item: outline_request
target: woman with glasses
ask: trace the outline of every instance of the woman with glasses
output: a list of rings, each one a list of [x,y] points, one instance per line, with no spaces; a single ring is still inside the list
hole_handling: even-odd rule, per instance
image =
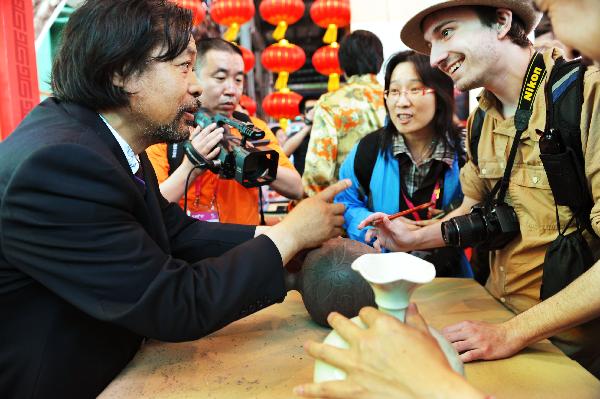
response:
[[[387,120],[384,127],[367,135],[359,141],[340,168],[339,179],[349,178],[354,183],[351,187],[337,196],[334,201],[345,204],[345,228],[350,238],[364,242],[366,229],[358,230],[357,225],[374,211],[392,214],[430,202],[435,205],[406,214],[402,221],[418,228],[414,221],[423,221],[442,216],[463,201],[459,178],[459,169],[465,162],[462,130],[453,122],[454,108],[453,84],[451,79],[440,71],[431,67],[427,58],[410,50],[394,54],[389,60],[386,67],[384,96],[387,114]],[[413,251],[414,254],[430,261],[435,265],[438,276],[457,276],[472,277],[472,272],[461,250],[453,248],[441,248],[429,251]]]

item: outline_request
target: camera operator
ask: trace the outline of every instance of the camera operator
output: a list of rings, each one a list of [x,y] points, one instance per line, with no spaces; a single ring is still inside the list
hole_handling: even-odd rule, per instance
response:
[[[159,144],[149,148],[147,152],[156,172],[162,195],[171,202],[177,202],[188,210],[190,215],[204,220],[253,225],[259,224],[259,192],[257,188],[245,188],[233,179],[222,179],[211,171],[199,170],[193,172],[186,189],[186,178],[192,167],[186,156],[178,166],[177,159],[181,160],[182,146]],[[201,98],[202,105],[213,115],[220,114],[231,118],[239,102],[244,83],[243,62],[241,52],[238,47],[220,38],[200,39],[197,44],[198,54],[196,69],[203,91]],[[265,139],[270,141],[267,147],[278,152],[279,156],[276,178],[270,185],[274,190],[288,198],[296,199],[301,197],[302,193],[301,177],[278,144],[275,137],[264,122],[251,116],[251,121],[256,127],[265,132]],[[223,133],[221,129],[209,125],[204,130],[197,130],[192,142],[197,151],[211,160],[219,155],[219,150],[215,146],[220,140]],[[230,129],[231,134],[237,137],[241,137],[237,129]],[[187,202],[184,206],[184,195],[187,188]]]
[[[546,124],[546,97],[544,89],[561,53],[556,48],[537,55],[526,37],[540,18],[530,2],[499,0],[466,5],[462,0],[441,1],[417,14],[402,30],[402,40],[411,48],[430,55],[430,62],[451,77],[460,90],[484,87],[479,99],[479,107],[484,113],[479,141],[473,152],[472,144],[476,113],[470,116],[468,125],[469,161],[461,172],[461,181],[465,197],[462,205],[441,222],[414,230],[402,222],[386,220],[368,234],[377,237],[376,246],[399,251],[438,247],[447,244],[485,244],[490,250],[490,276],[485,286],[491,294],[516,314],[523,312],[540,302],[540,293],[547,250],[557,239],[557,214],[564,227],[574,214],[568,206],[555,207],[555,199],[544,167],[540,159],[540,137],[536,130],[544,131]],[[597,171],[600,142],[591,133],[600,129],[596,108],[600,102],[600,74],[596,67],[588,67],[584,79],[579,129],[585,164],[587,186],[591,187],[594,204],[598,202],[600,183]],[[511,355],[524,346],[531,337],[520,336],[513,330],[504,330],[503,344],[491,349],[494,337],[485,337],[488,326],[482,323],[461,323],[445,328],[445,336],[452,342],[464,361],[499,358]],[[598,320],[593,321],[553,337],[553,343],[596,375],[600,376],[600,359],[597,338],[600,332]],[[514,115],[522,115],[525,86],[539,79],[539,92],[531,101],[531,117],[524,120]],[[596,258],[600,245],[598,239],[585,231],[583,235]],[[597,235],[600,231],[596,210],[587,219]],[[364,220],[362,227],[383,215],[375,214]],[[547,74],[533,75],[539,65]],[[577,230],[574,222],[567,230],[567,235]],[[471,213],[471,208],[476,205],[483,206]],[[520,139],[516,138],[519,130],[523,130]],[[514,155],[512,164],[509,155],[512,151]],[[504,186],[495,186],[504,179]]]

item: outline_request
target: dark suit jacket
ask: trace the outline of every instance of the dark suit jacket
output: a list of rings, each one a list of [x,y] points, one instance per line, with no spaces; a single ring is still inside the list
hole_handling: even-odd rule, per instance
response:
[[[180,341],[197,339],[263,307],[283,300],[285,294],[281,256],[273,242],[264,235],[252,240],[254,227],[197,222],[186,217],[177,205],[167,203],[160,194],[155,176],[145,154],[141,154],[145,185],[136,181],[116,140],[95,111],[73,104],[48,99],[34,109],[13,133],[0,146],[0,397],[5,398],[77,398],[94,397],[113,379],[135,354],[144,336],[167,341]]]

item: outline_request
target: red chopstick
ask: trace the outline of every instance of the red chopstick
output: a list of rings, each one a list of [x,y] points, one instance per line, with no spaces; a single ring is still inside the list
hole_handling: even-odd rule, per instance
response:
[[[434,201],[429,201],[431,202],[424,203],[420,205],[396,213],[388,216],[388,218],[390,221],[397,218],[414,212],[420,210],[425,209],[436,204],[435,203]],[[374,220],[371,224],[371,225],[375,225],[381,222],[382,222],[383,218],[382,218]]]

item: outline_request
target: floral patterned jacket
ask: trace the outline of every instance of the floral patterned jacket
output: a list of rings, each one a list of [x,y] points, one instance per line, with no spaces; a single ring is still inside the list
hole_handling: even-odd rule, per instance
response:
[[[306,158],[303,182],[305,193],[310,196],[314,195],[337,181],[339,168],[355,144],[365,135],[382,127],[386,116],[383,98],[383,88],[377,80],[374,74],[354,75],[347,80],[347,84],[336,91],[322,95],[316,105],[311,133]]]

